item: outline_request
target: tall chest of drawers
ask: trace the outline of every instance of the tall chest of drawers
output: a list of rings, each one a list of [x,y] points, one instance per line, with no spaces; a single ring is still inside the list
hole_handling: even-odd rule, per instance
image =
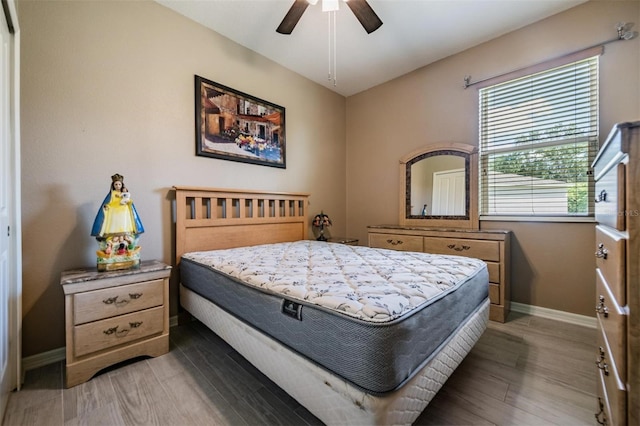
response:
[[[640,425],[640,122],[618,124],[613,128],[594,161],[593,167],[596,184],[595,189],[596,245],[595,249],[596,265],[596,312],[599,331],[596,352],[596,362],[598,378],[598,403],[596,417],[598,423],[610,425]]]
[[[171,267],[159,261],[144,261],[135,269],[117,271],[99,272],[94,268],[71,270],[62,273],[61,282],[65,296],[66,338],[66,387],[71,387],[89,380],[98,371],[113,364],[139,356],[157,356],[167,353],[169,348],[169,313],[168,284]]]
[[[384,248],[397,250],[425,252],[439,254],[451,254],[478,258],[486,262],[489,274],[490,320],[505,322],[510,310],[510,231],[493,230],[489,231],[473,230],[450,230],[388,225],[369,226],[368,237],[370,247]]]

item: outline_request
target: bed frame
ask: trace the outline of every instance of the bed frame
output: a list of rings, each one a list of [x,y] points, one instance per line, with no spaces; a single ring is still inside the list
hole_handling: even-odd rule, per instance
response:
[[[374,396],[366,393],[234,317],[211,302],[180,284],[180,305],[222,338],[250,362],[302,405],[326,424],[375,425],[402,424],[411,425],[478,340],[486,328],[489,312],[489,299],[464,323],[450,340],[442,345],[440,351],[424,365],[420,371],[398,390],[381,396]],[[176,204],[176,267],[180,262],[181,256],[187,252],[231,248],[260,244],[295,241],[307,238],[311,218],[307,211],[309,194],[300,193],[270,192],[175,186]]]

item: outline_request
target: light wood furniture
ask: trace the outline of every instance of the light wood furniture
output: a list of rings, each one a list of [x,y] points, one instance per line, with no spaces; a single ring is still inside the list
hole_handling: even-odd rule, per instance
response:
[[[137,269],[103,272],[99,272],[94,268],[70,270],[62,273],[61,282],[65,296],[66,338],[66,387],[72,387],[88,380],[101,369],[131,358],[146,355],[155,357],[167,353],[169,348],[169,313],[168,284],[171,267],[157,261],[143,261]]]
[[[424,408],[439,387],[436,379],[432,380],[426,392],[415,380],[393,392],[380,396],[368,395],[363,399],[359,390],[340,378],[320,372],[312,362],[288,349],[273,339],[247,327],[231,315],[180,284],[180,304],[215,332],[222,337],[244,357],[310,411],[330,422],[363,423],[369,424],[386,416],[406,413],[407,418]],[[176,264],[180,264],[180,257],[187,252],[218,249],[307,239],[311,221],[307,210],[308,194],[274,193],[251,191],[182,187],[174,187],[176,204]],[[483,303],[483,310],[477,312],[474,323],[467,322],[454,337],[467,333],[465,344],[458,345],[458,351],[475,342],[476,331],[484,330],[485,318],[489,303]],[[446,368],[455,368],[465,354],[464,350],[448,360]],[[263,361],[278,352],[278,359],[287,359],[286,364]],[[414,378],[423,377],[430,364],[423,367]],[[398,409],[407,399],[412,401],[410,408]],[[354,397],[363,403],[353,406]],[[297,381],[291,381],[292,370]],[[342,389],[336,393],[330,389]]]
[[[384,248],[397,250],[459,255],[478,258],[486,262],[489,274],[490,319],[494,321],[505,322],[510,310],[510,231],[489,231],[396,226],[390,225],[368,226],[368,240],[370,247]]]
[[[478,160],[477,147],[471,145],[458,143],[439,143],[426,146],[412,152],[400,159],[399,172],[399,224],[405,226],[414,226],[463,229],[479,229],[478,202]],[[455,215],[421,215],[414,211],[416,205],[433,204],[432,187],[425,186],[425,181],[435,172],[440,171],[438,164],[447,164],[452,157],[462,159],[465,177],[463,186],[464,198],[463,214]],[[432,194],[423,199],[421,194]],[[424,165],[428,161],[431,165]],[[427,168],[421,170],[421,166]]]
[[[596,227],[596,308],[599,332],[596,364],[598,368],[598,411],[596,417],[598,423],[610,425],[640,425],[640,197],[638,191],[640,187],[640,122],[618,124],[613,128],[598,154],[593,165],[596,184],[595,216],[598,223]]]
[[[307,211],[309,194],[295,193],[239,190],[181,186],[174,186],[176,201],[176,266],[180,263],[181,256],[188,252],[240,247],[261,244],[295,241],[308,238],[310,223]]]

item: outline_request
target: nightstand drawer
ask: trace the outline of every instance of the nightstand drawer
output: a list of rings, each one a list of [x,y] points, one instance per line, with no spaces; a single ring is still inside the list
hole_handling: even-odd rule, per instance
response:
[[[110,288],[80,293],[73,295],[74,317],[74,325],[82,324],[93,321],[112,317],[153,307],[162,305],[164,303],[163,284],[163,279],[140,283],[120,286]]]
[[[481,259],[487,261],[491,261],[500,262],[500,247],[499,242],[495,241],[482,240],[462,239],[447,238],[425,237],[424,242],[424,251],[428,253],[445,254],[465,256]]]
[[[385,234],[379,234],[369,233],[369,246],[371,247],[389,249],[404,251],[410,251],[423,252],[423,237],[417,236]]]
[[[78,357],[156,334],[162,333],[164,324],[163,318],[164,314],[164,307],[160,306],[146,310],[77,326],[74,327],[74,355]]]

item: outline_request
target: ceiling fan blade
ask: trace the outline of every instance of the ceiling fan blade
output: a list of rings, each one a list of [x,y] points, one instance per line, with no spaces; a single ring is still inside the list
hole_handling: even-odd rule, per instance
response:
[[[369,34],[376,30],[383,24],[382,22],[375,12],[367,2],[366,0],[349,0],[344,2],[347,4],[366,31]]]
[[[276,30],[279,34],[291,34],[296,25],[304,12],[309,5],[308,0],[295,0],[294,4],[291,7]]]

